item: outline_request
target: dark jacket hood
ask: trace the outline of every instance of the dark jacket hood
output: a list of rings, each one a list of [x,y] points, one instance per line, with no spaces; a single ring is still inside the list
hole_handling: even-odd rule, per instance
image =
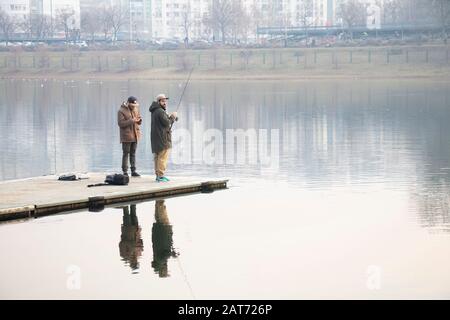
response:
[[[153,102],[150,107],[149,110],[149,111],[153,113],[155,111],[159,108],[163,108],[162,107],[158,102],[154,101]]]

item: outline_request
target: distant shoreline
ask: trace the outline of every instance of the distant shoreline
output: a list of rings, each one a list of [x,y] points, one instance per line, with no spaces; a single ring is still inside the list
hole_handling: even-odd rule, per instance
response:
[[[60,52],[34,52],[0,53],[0,79],[20,79],[105,80],[185,80],[190,70],[194,68],[192,79],[209,81],[214,80],[226,81],[247,80],[284,80],[369,79],[431,79],[450,80],[450,46],[428,46],[362,47],[327,48],[288,48],[245,50],[168,51]]]
[[[291,71],[283,72],[279,71],[275,72],[253,72],[249,71],[235,72],[214,72],[194,71],[192,75],[191,79],[197,81],[234,81],[238,80],[257,81],[297,81],[320,80],[402,80],[424,79],[450,81],[450,67],[444,68],[432,68],[425,70],[395,70],[392,66],[387,70],[383,69],[373,70],[361,70],[361,72],[357,72],[349,70],[334,70],[330,71],[324,70],[303,70],[297,74]],[[110,73],[98,72],[52,72],[46,73],[18,72],[0,73],[0,79],[7,80],[27,79],[28,80],[48,80],[52,79],[61,80],[85,80],[108,81],[135,80],[161,81],[180,80],[186,80],[189,72],[148,71],[143,72],[116,72]]]

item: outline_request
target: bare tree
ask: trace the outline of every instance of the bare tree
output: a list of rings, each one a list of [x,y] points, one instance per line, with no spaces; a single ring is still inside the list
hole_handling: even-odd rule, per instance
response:
[[[20,22],[19,28],[27,35],[29,39],[33,38],[33,32],[32,19],[32,15],[27,15],[21,23]]]
[[[411,0],[384,0],[384,8],[383,12],[384,16],[384,23],[403,27],[402,28],[401,34],[402,40],[404,32],[403,28],[407,23],[411,23],[411,17],[413,16],[411,13]]]
[[[128,13],[122,6],[118,5],[114,5],[107,8],[106,9],[106,17],[109,21],[111,27],[112,33],[112,38],[113,42],[117,41],[117,36],[120,31],[125,24],[127,23],[128,19]]]
[[[437,19],[441,28],[442,28],[442,33],[445,43],[447,40],[447,28],[449,27],[450,23],[450,1],[448,0],[433,0],[432,5],[433,10],[432,11]]]
[[[9,41],[12,34],[13,34],[17,27],[16,23],[14,21],[7,13],[0,9],[0,29],[6,42],[6,46],[8,46]]]
[[[291,12],[287,10],[285,10],[281,16],[282,16],[282,24],[281,24],[284,30],[284,47],[287,47],[288,45],[288,28],[292,26],[291,23]]]
[[[265,26],[273,27],[272,26],[278,27],[283,24],[284,19],[283,12],[283,6],[281,1],[269,1],[264,12],[265,17],[263,20]]]
[[[342,19],[350,34],[352,41],[353,39],[353,27],[364,24],[366,19],[367,14],[366,10],[366,6],[358,0],[348,0],[348,1],[341,3],[339,7],[339,12],[338,14]]]
[[[385,23],[390,24],[397,25],[400,21],[402,14],[403,4],[404,0],[385,0],[384,5],[384,17]]]
[[[250,26],[250,18],[243,7],[241,1],[237,0],[232,0],[232,13],[231,30],[233,41],[236,44],[243,40],[247,43],[248,37]]]
[[[403,0],[402,5],[402,18],[404,22],[410,25],[414,25],[426,23],[430,23],[430,18],[432,18],[432,12],[430,12],[432,8],[433,0]]]
[[[402,26],[407,25],[430,24],[436,17],[439,21],[441,13],[439,8],[440,6],[439,1],[431,0],[386,0],[377,4],[382,3],[383,11],[383,19],[386,24],[398,25]],[[449,0],[442,0],[444,6],[450,2]]]
[[[264,15],[263,14],[260,6],[255,3],[251,6],[251,10],[252,14],[248,16],[249,20],[249,28],[253,30],[253,33],[255,37],[255,41],[258,41],[258,29],[261,24],[263,24],[263,19]]]
[[[214,34],[213,25],[210,20],[210,16],[209,13],[203,13],[203,14],[200,19],[196,19],[196,26],[200,32],[200,36],[206,39],[210,39]]]
[[[31,34],[36,38],[34,39],[42,40],[48,37],[52,34],[51,17],[47,15],[37,14],[33,14],[35,15],[31,15],[30,21],[31,27]]]
[[[81,32],[89,36],[91,40],[91,41],[95,41],[95,34],[102,29],[102,24],[101,13],[100,15],[100,19],[99,16],[96,12],[92,12],[88,11],[89,12],[82,12],[81,19]]]
[[[72,33],[75,28],[75,11],[72,9],[66,9],[62,10],[58,10],[56,18],[57,28],[63,30],[65,36],[66,42],[68,42]]]
[[[185,47],[187,48],[189,44],[190,35],[190,31],[194,22],[192,19],[191,10],[190,4],[188,3],[186,7],[186,10],[181,13],[182,25],[185,35],[184,44],[185,42]]]
[[[112,21],[111,23],[109,8],[105,7],[101,7],[99,15],[99,19],[100,29],[104,37],[105,42],[108,38],[108,36],[112,31]]]
[[[204,22],[211,27],[214,31],[218,30],[220,33],[222,38],[222,42],[225,43],[227,35],[233,23],[235,16],[235,12],[233,11],[233,7],[232,0],[212,0],[212,2],[209,14]]]
[[[308,44],[309,34],[309,27],[312,26],[313,22],[313,0],[301,0],[300,4],[299,5],[298,15],[297,19],[299,20],[300,24],[305,31],[306,43],[307,44]]]

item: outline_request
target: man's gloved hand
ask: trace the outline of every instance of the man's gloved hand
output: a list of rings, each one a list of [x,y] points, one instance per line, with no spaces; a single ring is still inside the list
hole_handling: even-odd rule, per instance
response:
[[[173,112],[168,116],[170,117],[176,121],[178,121],[177,112]]]

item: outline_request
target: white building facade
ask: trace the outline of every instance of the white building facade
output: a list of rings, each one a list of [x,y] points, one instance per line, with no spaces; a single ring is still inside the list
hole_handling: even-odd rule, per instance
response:
[[[204,18],[209,12],[212,0],[152,0],[152,36],[156,39],[165,39],[170,38],[182,40],[186,37],[189,39],[200,39],[208,37],[208,29],[204,24]]]
[[[131,39],[138,40],[144,39],[148,39],[152,37],[152,4],[155,0],[128,0],[129,21],[130,20],[128,25],[125,29],[129,32],[131,29]]]
[[[33,14],[42,14],[50,17],[54,21],[56,21],[61,11],[70,11],[74,13],[71,23],[73,29],[80,29],[80,0],[0,0],[0,8],[18,21],[26,19]]]
[[[27,17],[30,13],[30,0],[0,0],[0,9],[4,12],[9,15],[15,20],[19,20],[26,19]]]

